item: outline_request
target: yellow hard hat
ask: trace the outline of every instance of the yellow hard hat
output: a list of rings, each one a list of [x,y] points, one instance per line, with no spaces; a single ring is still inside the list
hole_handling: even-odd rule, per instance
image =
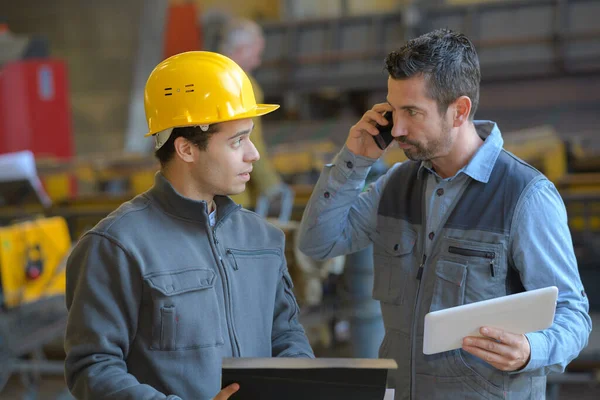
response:
[[[149,131],[146,136],[161,134],[163,140],[157,141],[156,148],[161,147],[174,127],[201,126],[264,115],[277,109],[280,105],[268,104],[256,104],[255,98],[251,83],[245,72],[232,60],[218,53],[202,51],[192,51],[175,55],[161,62],[150,74],[145,87],[144,102]]]

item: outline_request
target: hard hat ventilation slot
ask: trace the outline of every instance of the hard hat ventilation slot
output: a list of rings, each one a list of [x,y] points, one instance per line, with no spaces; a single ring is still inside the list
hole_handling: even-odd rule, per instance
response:
[[[186,91],[187,92],[194,92],[194,84],[187,84],[189,85],[185,85]]]
[[[171,88],[166,88],[163,90],[167,91],[171,91],[173,89]],[[169,92],[164,94],[166,95],[164,96],[170,96],[173,94]]]

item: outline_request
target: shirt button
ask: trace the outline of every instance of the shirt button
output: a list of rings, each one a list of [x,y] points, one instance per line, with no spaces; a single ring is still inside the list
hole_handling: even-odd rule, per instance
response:
[[[430,232],[428,236],[430,240],[433,240],[435,235],[434,232]]]
[[[442,196],[444,193],[444,189],[442,188],[438,188],[436,192],[438,196]]]
[[[349,160],[346,164],[346,165],[348,169],[352,169],[353,167],[353,163],[350,161]]]
[[[329,198],[330,197],[330,193],[329,192],[325,192],[324,195],[325,198]]]

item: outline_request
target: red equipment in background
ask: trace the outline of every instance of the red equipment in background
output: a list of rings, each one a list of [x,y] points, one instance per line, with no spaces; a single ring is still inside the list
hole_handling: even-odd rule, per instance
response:
[[[171,56],[182,52],[200,50],[202,47],[202,31],[198,21],[198,13],[196,5],[192,3],[185,3],[181,4],[173,4],[168,7],[167,19],[165,29],[164,58],[167,58]]]
[[[72,128],[68,89],[67,69],[64,61],[52,59],[30,59],[6,63],[0,72],[0,153],[6,153],[27,150],[32,151],[36,158],[49,158],[69,159],[73,155]]]

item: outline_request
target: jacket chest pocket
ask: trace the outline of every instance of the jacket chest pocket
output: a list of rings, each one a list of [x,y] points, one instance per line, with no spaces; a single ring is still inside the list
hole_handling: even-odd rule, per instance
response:
[[[445,257],[466,266],[465,295],[464,303],[470,303],[485,300],[505,295],[506,293],[506,269],[505,252],[501,243],[486,243],[464,240],[450,239],[444,246],[446,253]]]
[[[281,251],[277,249],[265,249],[247,250],[227,248],[226,253],[230,266],[233,268],[232,281],[234,292],[242,294],[246,291],[250,299],[258,297],[254,291],[257,288],[271,289],[276,287],[279,276],[280,268],[283,262]]]
[[[278,248],[266,249],[244,249],[226,248],[226,259],[232,270],[229,275],[235,315],[240,319],[250,323],[250,318],[272,318],[267,310],[273,310],[276,288],[280,278],[280,269],[283,263],[282,253]],[[257,288],[261,288],[258,294]]]
[[[403,304],[406,296],[407,281],[415,278],[416,264],[416,257],[414,253],[414,249],[416,241],[416,232],[409,230],[402,230],[404,231],[390,232],[382,231],[374,247],[374,275],[373,298],[382,302],[397,305]]]
[[[215,287],[216,275],[214,271],[207,269],[185,269],[146,276],[145,281],[151,289],[153,318],[152,319],[152,350],[180,350],[219,346],[224,344],[220,326],[221,317]]]
[[[241,267],[243,272],[246,269],[272,267],[278,269],[282,262],[282,257],[279,249],[261,249],[251,250],[227,248],[226,253],[230,258],[234,270],[238,271]]]

